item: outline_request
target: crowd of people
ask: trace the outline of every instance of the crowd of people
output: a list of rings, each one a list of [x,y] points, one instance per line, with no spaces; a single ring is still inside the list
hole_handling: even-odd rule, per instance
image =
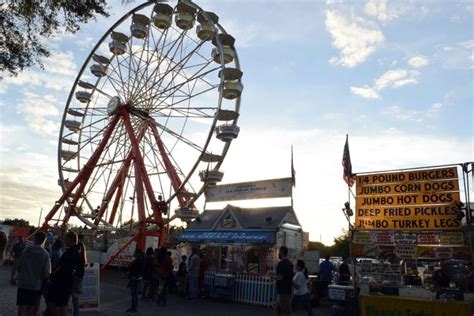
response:
[[[87,252],[81,237],[72,231],[66,232],[62,239],[56,238],[51,244],[46,242],[46,236],[44,232],[39,231],[34,234],[32,244],[25,243],[22,237],[18,238],[11,249],[11,254],[13,261],[10,283],[17,286],[18,316],[36,316],[39,311],[41,299],[44,298],[46,305],[46,310],[42,312],[44,316],[59,316],[66,315],[68,304],[72,296],[73,316],[79,316],[79,301],[78,297],[81,293],[85,266],[87,262]]]
[[[288,258],[288,248],[285,246],[280,246],[278,254],[279,260],[276,270],[277,301],[275,305],[275,313],[278,315],[291,315],[293,311],[300,309],[304,310],[308,316],[314,316],[313,308],[314,302],[310,302],[310,296],[311,292],[308,286],[310,283],[308,279],[308,273],[304,260],[297,260],[295,268]],[[330,257],[326,256],[325,260],[320,264],[317,294],[317,298],[326,297],[328,293],[328,287],[333,281],[333,276],[336,271],[335,265],[330,261]],[[344,285],[348,285],[351,279],[351,274],[347,257],[343,257],[343,262],[338,266],[339,284]]]
[[[131,300],[131,305],[125,312],[132,313],[137,313],[140,292],[142,301],[148,301],[155,302],[160,306],[166,306],[167,302],[167,295],[170,290],[181,296],[186,297],[191,300],[196,300],[203,290],[203,284],[204,274],[206,267],[206,261],[202,259],[203,253],[200,254],[197,248],[192,248],[192,252],[189,258],[185,255],[182,256],[177,272],[175,274],[170,252],[164,247],[154,249],[150,247],[144,252],[138,248],[134,251],[134,258],[130,263],[128,267],[127,286],[130,290]]]

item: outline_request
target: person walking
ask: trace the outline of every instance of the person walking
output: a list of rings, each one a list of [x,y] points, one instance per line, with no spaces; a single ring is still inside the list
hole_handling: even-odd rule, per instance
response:
[[[320,265],[319,279],[320,281],[321,286],[320,293],[320,297],[326,297],[328,293],[328,285],[332,283],[332,274],[335,269],[334,265],[329,261],[330,257],[328,254]]]
[[[159,253],[159,259],[158,257],[159,265],[159,288],[157,302],[158,305],[166,306],[167,300],[167,294],[171,277],[171,273],[173,272],[173,266],[171,258],[168,254],[166,247],[161,247]]]
[[[187,267],[186,262],[187,258],[186,254],[181,257],[182,260],[179,265],[177,274],[178,286],[178,295],[184,297],[186,296],[187,272]]]
[[[293,271],[293,265],[287,257],[288,255],[288,248],[285,246],[281,246],[279,249],[278,256],[280,260],[277,265],[276,272],[277,301],[275,305],[275,315],[291,315],[291,305],[290,300],[292,291]]]
[[[193,299],[193,300],[198,298],[198,282],[200,266],[200,259],[198,253],[198,249],[195,247],[192,248],[192,253],[189,260],[188,267],[188,294],[189,299]]]
[[[308,280],[308,271],[305,266],[305,262],[302,260],[297,260],[296,267],[296,272],[293,278],[293,286],[295,289],[292,300],[291,299],[291,304],[293,311],[297,310],[299,307],[303,307],[306,312],[308,316],[313,316],[314,314],[311,306],[309,300],[310,296],[307,284]]]
[[[1,231],[0,232],[0,265],[3,264],[5,252],[8,242],[8,237],[5,232]]]
[[[20,256],[18,263],[18,274],[17,283],[18,287],[17,294],[18,316],[36,316],[38,312],[41,296],[43,284],[45,283],[50,274],[51,268],[49,256],[43,247],[46,236],[43,232],[40,231],[34,234],[34,245],[25,249]]]
[[[85,264],[78,245],[78,237],[76,233],[71,230],[64,235],[64,244],[66,249],[60,258],[55,268],[51,274],[47,298],[48,309],[53,316],[63,316],[67,314],[66,308],[73,291],[78,285],[79,281],[84,277],[84,268]]]
[[[158,297],[159,291],[159,265],[158,261],[159,253],[160,249],[155,247],[153,257],[154,255],[154,262],[152,278],[151,291],[151,301],[156,301],[154,300]]]
[[[138,290],[140,282],[143,276],[144,262],[144,255],[142,250],[136,247],[134,254],[134,259],[130,263],[128,269],[128,283],[127,287],[130,288],[131,300],[131,307],[126,310],[126,312],[131,313],[136,313],[138,305]]]
[[[18,264],[19,259],[22,253],[25,248],[24,237],[20,236],[17,240],[12,247],[11,251],[11,255],[13,259],[13,263],[12,267],[10,280],[10,284],[15,285],[16,283],[15,279],[16,275],[16,272]]]
[[[144,268],[143,277],[142,300],[144,301],[149,300],[153,298],[152,286],[153,278],[153,271],[155,267],[155,263],[154,252],[152,247],[148,247],[145,254]]]
[[[76,281],[74,285],[72,296],[73,312],[73,316],[79,316],[80,312],[79,297],[82,292],[83,277],[79,277]],[[84,266],[87,265],[87,252],[86,247],[84,243],[83,236],[82,234],[79,234],[78,239],[79,254],[80,254],[84,263]]]

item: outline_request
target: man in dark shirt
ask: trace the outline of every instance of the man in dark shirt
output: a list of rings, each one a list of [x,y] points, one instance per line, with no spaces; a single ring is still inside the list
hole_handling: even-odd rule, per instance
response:
[[[351,274],[348,263],[348,259],[345,255],[343,258],[343,261],[339,267],[339,283],[342,284],[346,284],[346,285],[350,282],[350,278]]]
[[[292,289],[293,269],[293,265],[287,257],[288,255],[288,248],[285,246],[280,246],[278,255],[280,260],[277,265],[276,273],[276,277],[277,295],[278,293],[277,301],[275,307],[275,311],[276,315],[291,315],[291,297]]]
[[[138,289],[141,279],[142,281],[145,261],[143,251],[137,247],[134,253],[134,259],[130,262],[129,266],[128,275],[128,283],[127,287],[130,288],[131,300],[131,307],[125,311],[128,313],[136,313],[138,305]]]
[[[320,265],[319,278],[320,284],[319,297],[326,297],[328,294],[328,285],[332,283],[332,274],[335,269],[333,264],[330,261],[330,257],[328,254]]]
[[[447,266],[445,261],[441,261],[440,264],[440,270],[438,270],[433,274],[432,279],[433,282],[436,287],[447,288],[449,288],[449,284],[451,281],[448,276],[447,271]]]
[[[20,257],[22,253],[25,248],[25,245],[23,236],[20,236],[17,241],[13,246],[11,250],[11,254],[13,258],[13,266],[12,266],[10,282],[13,286],[14,285],[16,281],[15,280],[17,269],[18,264]]]
[[[155,267],[155,263],[154,252],[152,247],[148,247],[146,250],[144,264],[143,277],[142,300],[149,300],[153,299],[152,283],[153,279],[153,275]]]
[[[64,236],[64,242],[66,249],[60,258],[56,266],[51,274],[51,284],[48,291],[47,301],[48,305],[48,310],[53,312],[53,315],[66,315],[66,308],[74,288],[78,286],[78,282],[84,277],[84,269],[85,263],[83,257],[79,252],[78,237],[75,232],[69,231]]]

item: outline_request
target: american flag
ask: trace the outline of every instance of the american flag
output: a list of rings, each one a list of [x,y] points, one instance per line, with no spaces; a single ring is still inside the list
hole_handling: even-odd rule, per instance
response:
[[[352,187],[355,181],[355,178],[353,173],[352,172],[352,167],[349,149],[348,139],[348,135],[346,135],[346,140],[344,148],[342,161],[343,171],[343,177],[344,181],[348,184],[348,186]]]

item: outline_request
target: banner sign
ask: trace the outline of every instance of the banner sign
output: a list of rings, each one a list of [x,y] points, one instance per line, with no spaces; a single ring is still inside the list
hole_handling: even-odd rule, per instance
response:
[[[400,233],[394,235],[394,240],[395,244],[400,245],[416,245],[417,243],[417,235],[413,233]]]
[[[417,235],[417,243],[420,245],[438,245],[440,241],[440,239],[439,234],[435,233],[420,233],[418,234]]]
[[[230,201],[237,200],[260,199],[269,198],[292,197],[292,189],[293,183],[291,178],[283,178],[281,179],[276,179],[256,181],[230,184],[213,186],[208,187],[205,194],[206,198],[206,202]]]
[[[453,230],[461,228],[461,221],[458,217],[458,206],[460,198],[457,167],[446,168],[366,175],[356,176],[356,213],[355,226],[356,230],[383,230],[406,231],[437,230]]]
[[[356,244],[373,244],[374,242],[372,236],[369,232],[359,231],[355,231],[353,236],[353,240],[352,242]]]
[[[446,232],[440,235],[440,244],[443,245],[464,245],[464,236],[462,232]]]
[[[461,246],[465,245],[465,241],[463,232],[446,232],[438,231],[416,232],[378,231],[364,231],[360,230],[354,232],[352,243],[355,244],[376,245],[381,246],[410,245],[417,245],[424,246],[422,245],[441,246]]]
[[[395,246],[395,254],[398,258],[405,259],[415,259],[416,257],[416,251],[417,247],[414,245],[399,245]]]
[[[100,270],[99,263],[94,263],[85,267],[84,276],[82,282],[82,292],[79,296],[79,306],[81,311],[86,311],[99,310],[100,306]]]
[[[381,245],[393,245],[394,243],[394,234],[391,232],[374,232],[376,233],[372,233],[374,244]]]

